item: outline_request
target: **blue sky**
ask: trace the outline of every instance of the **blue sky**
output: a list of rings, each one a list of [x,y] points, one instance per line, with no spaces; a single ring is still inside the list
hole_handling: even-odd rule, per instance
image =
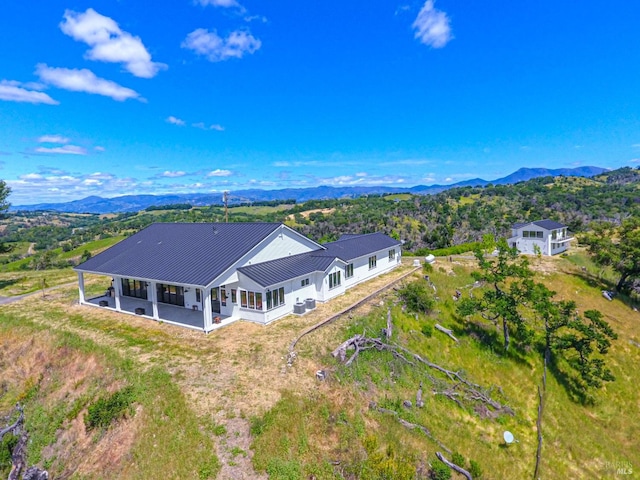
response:
[[[494,179],[526,166],[554,168],[593,165],[610,168],[640,164],[640,3],[628,1],[494,1],[316,1],[262,2],[246,0],[116,0],[27,2],[23,0],[5,0],[0,25],[0,175],[11,187],[13,205],[72,200],[91,195],[112,196],[147,193],[199,193],[250,188],[297,188],[324,185],[411,185],[455,182],[476,177]]]

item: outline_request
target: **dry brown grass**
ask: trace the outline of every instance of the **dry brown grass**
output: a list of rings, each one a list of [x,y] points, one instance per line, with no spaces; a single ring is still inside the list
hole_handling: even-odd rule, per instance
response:
[[[237,322],[208,334],[108,311],[78,306],[74,301],[78,290],[69,287],[47,293],[46,298],[37,295],[5,307],[16,312],[34,322],[56,331],[69,332],[111,349],[146,366],[161,365],[167,369],[186,397],[191,408],[209,422],[225,426],[227,434],[214,438],[223,467],[218,478],[265,478],[252,471],[248,418],[265,413],[280,399],[283,391],[294,391],[304,396],[316,391],[315,371],[323,367],[306,355],[292,368],[285,367],[289,344],[301,331],[348,306],[407,272],[410,267],[402,267],[354,288],[303,316],[289,316],[266,326],[245,322]],[[78,472],[86,473],[100,459],[108,458],[106,445],[120,445],[112,461],[118,466],[131,442],[129,430],[118,428],[101,440],[106,447],[93,447],[104,454],[92,453],[89,460],[78,466]],[[67,365],[69,376],[64,380],[61,392],[75,386],[81,388],[83,378],[90,377],[95,368],[95,359],[76,360]],[[313,333],[313,340],[302,341],[300,347],[324,355],[326,346],[334,344],[340,321]],[[68,443],[84,443],[78,433],[80,425],[68,425],[69,430],[56,448],[64,449]],[[103,289],[104,279],[88,277],[86,281],[87,288]],[[13,377],[35,376],[34,365],[26,365],[22,373],[16,372]],[[67,313],[52,319],[46,312],[56,309]],[[233,455],[234,447],[248,453]],[[124,470],[115,476],[129,477]],[[331,395],[345,395],[341,393],[326,392]],[[335,399],[340,404],[348,399]],[[130,426],[135,429],[136,419]],[[360,311],[368,310],[365,304]]]
[[[106,365],[100,363],[94,355],[86,354],[64,347],[57,347],[54,335],[43,331],[37,336],[27,336],[22,332],[4,331],[0,346],[0,369],[2,381],[8,394],[0,397],[0,412],[8,411],[15,400],[21,400],[36,387],[40,398],[40,405],[47,410],[62,402],[70,405],[86,394],[91,385],[99,387],[102,391],[116,391],[122,384],[111,375]],[[90,477],[111,478],[120,465],[120,461],[129,451],[136,435],[136,418],[123,422],[96,441],[92,432],[87,431],[83,420],[86,407],[74,418],[64,422],[54,443],[43,449],[42,460],[49,463],[51,469],[58,471],[63,478],[74,473],[81,473]],[[32,412],[28,410],[24,413],[28,417]]]

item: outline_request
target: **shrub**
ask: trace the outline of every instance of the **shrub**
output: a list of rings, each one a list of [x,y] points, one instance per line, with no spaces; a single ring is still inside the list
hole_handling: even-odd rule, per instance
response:
[[[109,396],[100,398],[89,406],[87,415],[85,417],[85,427],[90,430],[96,428],[106,428],[114,421],[123,417],[131,410],[131,406],[135,398],[133,388],[130,386],[116,392]]]
[[[0,473],[4,477],[8,476],[12,466],[12,460],[11,455],[13,450],[17,444],[19,439],[18,437],[11,434],[6,434],[0,442]]]
[[[422,325],[421,332],[427,337],[432,337],[433,333],[433,327],[431,324],[427,323],[426,323]]]
[[[452,463],[453,463],[463,468],[465,467],[466,463],[464,456],[457,452],[452,453]]]
[[[448,466],[438,459],[431,461],[431,469],[429,473],[430,479],[435,480],[450,480],[452,475],[451,470]]]
[[[434,304],[434,301],[432,297],[432,293],[428,288],[426,281],[417,281],[408,284],[399,290],[399,294],[405,303],[409,311],[420,313],[428,313],[432,308]]]
[[[470,465],[469,472],[475,480],[476,479],[480,479],[482,476],[482,470],[478,463],[474,460],[470,460]]]

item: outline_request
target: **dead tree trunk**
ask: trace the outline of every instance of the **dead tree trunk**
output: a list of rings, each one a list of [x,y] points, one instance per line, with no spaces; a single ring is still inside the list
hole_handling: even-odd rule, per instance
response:
[[[397,412],[377,406],[376,402],[370,402],[368,408],[379,411],[377,412],[393,415],[398,421],[402,425],[406,428],[411,430],[418,429],[433,441],[439,445],[442,449],[451,454],[451,450],[444,445],[436,438],[433,435],[429,429],[421,425],[412,423],[400,418]]]
[[[508,325],[506,319],[503,319],[503,327],[504,343],[504,347],[505,351],[507,351],[509,347],[510,341]]]
[[[423,393],[422,386],[422,382],[420,382],[419,389],[417,390],[416,397],[416,406],[417,408],[421,408],[424,406],[424,402],[422,398]]]
[[[453,335],[451,330],[444,327],[437,323],[436,322],[435,327],[436,329],[444,333],[457,343],[459,343],[459,340]]]
[[[468,480],[473,480],[472,476],[468,471],[446,459],[440,452],[436,452],[436,457],[440,460],[450,468],[461,474]]]
[[[504,413],[513,415],[513,411],[508,407],[492,399],[489,391],[463,377],[459,372],[449,370],[426,359],[399,345],[390,345],[377,338],[371,338],[358,334],[344,342],[333,351],[332,355],[347,367],[357,358],[361,351],[373,349],[380,351],[387,351],[392,353],[394,357],[414,367],[421,365],[442,373],[447,379],[437,378],[426,373],[426,376],[436,388],[433,394],[441,394],[454,401],[462,407],[462,401],[478,405],[482,404],[486,415]],[[347,352],[351,349],[355,349],[354,353],[347,359]],[[487,406],[492,408],[493,412],[488,411]]]
[[[392,332],[393,328],[392,321],[391,310],[389,307],[387,315],[387,323],[386,328],[384,331],[384,337],[385,335],[387,341],[390,341],[392,337]]]
[[[19,437],[18,442],[12,450],[11,455],[12,467],[7,480],[19,480],[20,474],[24,471],[22,478],[25,480],[49,480],[48,472],[39,468],[34,466],[26,469],[26,450],[28,442],[28,433],[23,429],[24,419],[24,412],[21,405],[17,404],[13,409],[19,413],[18,419],[12,424],[0,430],[0,442],[6,434],[10,433]],[[10,419],[14,412],[11,412],[8,418]]]

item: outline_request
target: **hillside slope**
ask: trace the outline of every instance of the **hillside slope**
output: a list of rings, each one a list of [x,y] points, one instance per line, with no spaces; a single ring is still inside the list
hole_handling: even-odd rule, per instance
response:
[[[491,339],[491,329],[468,330],[453,317],[452,292],[472,283],[469,273],[474,261],[459,257],[453,263],[443,262],[431,275],[439,295],[434,316],[416,318],[393,307],[396,342],[437,363],[462,372],[472,381],[492,389],[493,395],[513,409],[516,414],[485,418],[425,389],[425,409],[403,409],[402,400],[413,400],[422,375],[377,351],[365,352],[350,368],[339,365],[329,354],[345,337],[364,331],[374,337],[385,320],[387,307],[397,304],[393,290],[353,313],[303,338],[297,348],[298,357],[291,368],[286,366],[287,347],[300,331],[336,311],[359,300],[366,293],[410,270],[409,266],[356,289],[303,317],[288,317],[267,327],[241,322],[207,335],[128,316],[73,305],[78,291],[71,287],[3,307],[0,317],[0,377],[4,382],[0,413],[6,412],[16,400],[24,401],[31,435],[37,440],[30,448],[30,459],[60,476],[75,478],[267,478],[384,478],[383,473],[425,472],[439,446],[421,433],[404,428],[394,416],[369,409],[370,401],[398,413],[399,418],[426,426],[443,445],[479,463],[485,479],[526,478],[532,476],[536,441],[537,386],[541,378],[541,360],[535,351],[505,357]],[[640,466],[634,427],[640,422],[640,395],[633,380],[640,358],[640,323],[635,312],[618,300],[609,303],[599,294],[602,286],[595,269],[585,272],[568,260],[556,258],[538,262],[535,274],[563,297],[577,300],[579,309],[599,308],[619,335],[608,356],[617,380],[598,393],[596,404],[585,406],[572,401],[561,380],[549,374],[543,425],[544,441],[540,478],[613,478],[615,461]],[[132,412],[101,433],[86,432],[83,422],[87,407],[100,396],[131,385],[136,393]],[[427,337],[421,330],[436,321],[454,330],[459,345],[437,331]],[[512,430],[519,442],[505,449],[502,431]],[[103,290],[102,279],[87,279],[88,289]],[[328,380],[320,383],[314,376],[319,368],[329,372]]]

